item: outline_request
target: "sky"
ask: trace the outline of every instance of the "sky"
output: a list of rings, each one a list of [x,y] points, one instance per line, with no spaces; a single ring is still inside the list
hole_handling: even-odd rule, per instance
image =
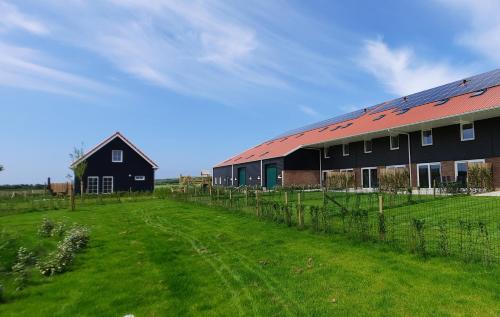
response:
[[[195,175],[240,152],[286,131],[347,112],[500,67],[500,0],[350,1],[313,0],[303,1],[262,0],[236,1],[103,0],[99,1],[67,0],[24,1],[0,0],[0,163],[5,169],[0,175],[0,184],[44,183],[49,176],[54,181],[67,181],[71,153],[75,146],[89,149],[115,132],[120,131],[158,164],[157,178]]]

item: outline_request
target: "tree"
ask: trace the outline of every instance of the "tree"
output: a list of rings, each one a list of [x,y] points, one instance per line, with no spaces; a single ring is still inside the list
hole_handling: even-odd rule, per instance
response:
[[[83,177],[86,171],[87,167],[87,162],[88,161],[84,160],[83,161],[79,163],[71,168],[73,170],[75,177],[75,181],[78,179],[80,182],[80,194],[82,199],[83,199],[84,191],[84,182]],[[84,156],[83,143],[80,148],[75,147],[72,154],[71,152],[70,154],[70,158],[71,158],[73,163],[74,163],[81,159]]]

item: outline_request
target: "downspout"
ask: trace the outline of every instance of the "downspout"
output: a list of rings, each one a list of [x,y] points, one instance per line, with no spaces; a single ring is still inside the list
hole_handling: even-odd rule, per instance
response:
[[[231,165],[231,186],[234,186],[234,165]]]
[[[260,184],[262,188],[263,186],[263,162],[261,159],[260,164]]]

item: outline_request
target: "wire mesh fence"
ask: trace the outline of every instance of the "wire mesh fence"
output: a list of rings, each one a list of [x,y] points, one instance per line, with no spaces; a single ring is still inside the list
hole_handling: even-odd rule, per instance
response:
[[[426,192],[404,193],[335,191],[322,191],[280,190],[264,192],[257,189],[239,188],[225,188],[205,189],[184,188],[176,190],[165,190],[164,197],[218,207],[252,214],[259,218],[280,223],[287,226],[331,234],[343,234],[355,239],[380,242],[427,257],[432,256],[452,256],[468,262],[482,262],[487,265],[500,263],[500,197],[480,197],[461,194],[451,195],[434,195]]]

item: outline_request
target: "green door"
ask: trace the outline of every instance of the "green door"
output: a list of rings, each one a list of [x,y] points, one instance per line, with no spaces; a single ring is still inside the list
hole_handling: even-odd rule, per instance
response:
[[[275,165],[266,165],[266,169],[265,167],[266,173],[266,188],[268,189],[272,189],[276,186],[277,176],[277,169]]]
[[[238,171],[238,185],[241,186],[245,186],[246,184],[246,168],[239,168]]]

